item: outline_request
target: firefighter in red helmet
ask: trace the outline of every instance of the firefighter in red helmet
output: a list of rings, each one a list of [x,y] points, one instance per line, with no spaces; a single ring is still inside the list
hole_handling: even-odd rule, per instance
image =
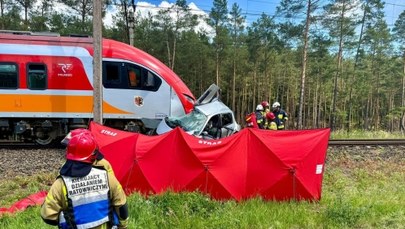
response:
[[[128,222],[128,209],[126,201],[126,196],[120,184],[113,173],[109,172],[101,165],[95,165],[97,144],[91,134],[77,134],[69,140],[66,152],[66,161],[60,170],[60,174],[56,180],[52,185],[41,207],[41,218],[48,224],[53,225],[57,225],[61,228],[127,228]]]
[[[77,135],[82,134],[92,135],[90,130],[82,128],[78,128],[76,129],[75,129],[69,132],[61,142],[63,145],[67,146],[69,141],[72,137]]]
[[[263,125],[264,129],[268,129],[269,125],[268,118],[267,120],[267,115],[270,111],[270,105],[268,101],[263,101],[262,100],[261,105],[263,108],[262,114],[263,120]]]
[[[276,118],[273,112],[269,111],[266,115],[267,123],[267,125],[266,129],[273,130],[277,130],[277,125],[275,121]]]
[[[95,160],[93,163],[93,165],[99,166],[103,166],[109,173],[114,173],[111,165],[108,161],[104,159],[104,155],[98,150],[98,146],[97,149],[95,151],[96,153]],[[88,135],[93,136],[90,130],[83,128],[78,128],[69,132],[61,142],[63,145],[67,146],[70,139],[75,136],[78,135]]]
[[[262,101],[261,104],[263,107],[265,112],[270,111],[270,105],[268,101]]]

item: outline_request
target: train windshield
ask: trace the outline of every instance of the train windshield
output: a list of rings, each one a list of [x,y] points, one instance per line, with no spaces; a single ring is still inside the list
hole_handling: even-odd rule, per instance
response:
[[[172,128],[174,128],[178,126],[182,128],[184,130],[188,132],[196,133],[200,133],[206,122],[208,118],[206,115],[197,110],[193,110],[192,112],[183,116],[179,117],[167,117],[166,119],[166,123]]]

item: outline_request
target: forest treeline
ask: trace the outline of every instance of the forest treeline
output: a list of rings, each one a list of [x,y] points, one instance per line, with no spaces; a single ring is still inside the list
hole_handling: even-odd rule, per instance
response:
[[[257,104],[266,99],[271,103],[278,101],[289,114],[287,129],[302,129],[330,127],[334,130],[369,130],[404,131],[405,119],[405,11],[401,13],[392,26],[386,23],[383,0],[281,0],[275,15],[260,14],[255,21],[248,24],[240,6],[236,3],[228,7],[228,0],[213,0],[213,7],[204,14],[190,8],[185,0],[178,0],[169,7],[159,9],[159,14],[140,14],[140,7],[135,0],[109,0],[104,3],[103,16],[108,10],[116,9],[112,25],[104,25],[102,36],[131,44],[155,56],[176,72],[197,97],[212,83],[218,84],[222,91],[222,99],[235,113],[239,123],[243,125],[245,114],[254,110]],[[92,0],[0,0],[0,30],[45,31],[56,32],[62,35],[77,34],[92,35]],[[207,23],[210,29],[197,29],[201,22]],[[62,5],[68,9],[61,12],[56,9]],[[129,15],[135,11],[134,21]]]

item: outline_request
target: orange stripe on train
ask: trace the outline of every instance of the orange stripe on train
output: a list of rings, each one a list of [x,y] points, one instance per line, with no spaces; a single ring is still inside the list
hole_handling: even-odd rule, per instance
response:
[[[53,113],[51,112],[72,113],[93,113],[93,96],[79,96],[51,95],[0,95],[0,112],[46,112]],[[113,114],[131,114],[130,112],[124,111],[112,106],[104,101],[103,102],[103,112]]]

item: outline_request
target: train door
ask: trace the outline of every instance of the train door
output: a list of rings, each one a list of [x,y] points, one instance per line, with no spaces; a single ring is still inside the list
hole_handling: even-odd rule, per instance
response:
[[[165,117],[170,115],[172,91],[170,85],[155,73],[145,67],[128,62],[112,60],[103,60],[103,83],[104,89],[103,94],[104,102],[119,109],[124,112],[107,112],[104,108],[104,118],[111,118],[138,119],[146,122],[151,121],[151,123],[145,123],[145,125],[157,125],[160,120]]]

